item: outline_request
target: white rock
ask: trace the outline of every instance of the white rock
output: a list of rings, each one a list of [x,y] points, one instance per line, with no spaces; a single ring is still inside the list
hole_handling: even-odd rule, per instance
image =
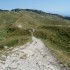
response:
[[[18,25],[19,28],[22,28],[22,25]]]

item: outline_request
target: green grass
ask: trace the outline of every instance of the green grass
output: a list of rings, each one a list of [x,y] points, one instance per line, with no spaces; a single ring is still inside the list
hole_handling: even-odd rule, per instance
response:
[[[7,38],[4,40],[0,41],[0,49],[4,49],[4,46],[8,46],[8,48],[13,47],[20,45],[22,45],[26,43],[27,42],[31,41],[31,37],[30,36],[26,37],[28,36],[14,36],[12,37]]]
[[[70,58],[69,60],[70,54],[70,28],[66,27],[62,27],[50,26],[40,26],[42,27],[38,27],[38,28],[34,35],[39,38],[43,40],[46,46],[48,46],[48,48],[49,48],[54,52],[55,52],[57,56],[62,62],[62,63],[66,63],[69,67],[70,65]],[[49,43],[49,44],[48,45],[48,43]]]

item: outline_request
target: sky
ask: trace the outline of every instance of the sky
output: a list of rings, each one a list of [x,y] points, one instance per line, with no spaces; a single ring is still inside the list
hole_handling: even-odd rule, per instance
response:
[[[60,14],[61,15],[70,16],[70,0],[0,0],[0,9],[8,9],[9,10],[17,8],[26,9],[35,9],[44,11],[48,13]]]

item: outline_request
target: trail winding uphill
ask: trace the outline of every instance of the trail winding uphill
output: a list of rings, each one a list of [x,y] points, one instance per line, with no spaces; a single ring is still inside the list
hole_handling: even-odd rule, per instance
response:
[[[28,43],[23,46],[17,47],[13,49],[10,51],[9,50],[7,54],[3,54],[2,57],[2,59],[0,59],[0,70],[68,70],[61,64],[59,64],[59,62],[50,51],[49,49],[45,47],[45,46],[41,40],[34,37],[32,37],[32,43]]]

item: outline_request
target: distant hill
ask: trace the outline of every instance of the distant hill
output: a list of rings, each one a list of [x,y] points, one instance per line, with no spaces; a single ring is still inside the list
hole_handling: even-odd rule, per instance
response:
[[[70,20],[70,17],[64,17],[64,19]]]
[[[15,47],[15,46],[24,44],[29,41],[31,41],[31,32],[30,34],[29,30],[35,30],[34,35],[34,36],[39,38],[42,39],[46,46],[54,52],[55,52],[56,56],[57,54],[58,59],[60,59],[62,63],[67,64],[69,67],[70,65],[70,19],[69,21],[70,17],[66,17],[56,14],[47,13],[40,10],[28,9],[14,9],[10,11],[8,10],[0,10],[0,48],[1,50],[4,49],[5,46],[11,47],[11,46]]]
[[[11,11],[17,12],[22,11],[27,11],[32,12],[43,15],[48,15],[46,14],[52,15],[59,16],[59,17],[67,19],[70,18],[70,17],[66,17],[56,14],[47,13],[40,10],[30,9],[23,9],[15,8],[17,9],[12,9]],[[4,12],[9,11],[9,10],[4,10],[0,9],[0,12]]]

